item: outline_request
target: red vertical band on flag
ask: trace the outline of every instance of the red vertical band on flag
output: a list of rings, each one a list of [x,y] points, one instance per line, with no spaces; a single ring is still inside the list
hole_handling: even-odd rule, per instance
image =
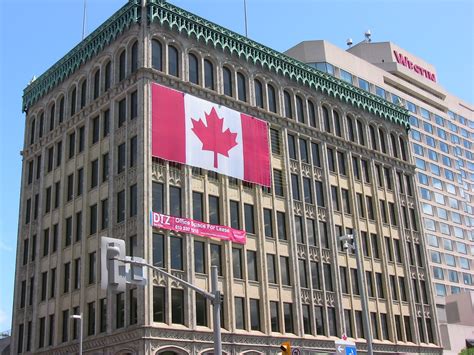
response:
[[[243,148],[244,170],[244,180],[269,187],[271,185],[270,174],[270,160],[268,137],[268,132],[266,122],[244,114],[241,114]]]
[[[185,115],[184,106],[184,93],[167,88],[160,85],[152,84],[152,156],[181,163],[186,163]]]

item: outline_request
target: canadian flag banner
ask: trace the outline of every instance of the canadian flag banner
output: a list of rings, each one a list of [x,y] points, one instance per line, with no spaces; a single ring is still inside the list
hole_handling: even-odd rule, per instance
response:
[[[152,156],[214,171],[218,173],[266,186],[270,186],[270,160],[267,123],[259,119],[185,93],[152,83]]]

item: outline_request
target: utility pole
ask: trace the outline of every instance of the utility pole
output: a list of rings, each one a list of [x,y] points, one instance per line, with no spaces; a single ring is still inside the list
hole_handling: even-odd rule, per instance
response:
[[[363,318],[364,334],[366,338],[368,355],[373,355],[372,334],[370,326],[369,315],[369,308],[368,304],[365,277],[363,269],[363,265],[362,256],[360,252],[358,238],[357,230],[353,230],[353,234],[347,234],[339,237],[338,239],[344,242],[344,249],[348,250],[349,248],[354,250],[357,264],[357,269],[359,285],[360,294],[362,302],[362,312]],[[351,240],[353,244],[350,243]]]

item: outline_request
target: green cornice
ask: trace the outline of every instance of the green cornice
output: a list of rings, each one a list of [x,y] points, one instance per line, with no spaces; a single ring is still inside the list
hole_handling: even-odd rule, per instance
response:
[[[27,86],[24,91],[22,109],[25,111],[54,87],[63,81],[73,73],[83,64],[96,55],[107,45],[121,34],[127,28],[132,24],[140,21],[140,6],[137,0],[131,0],[119,10],[99,27],[82,41],[61,59],[43,74]]]
[[[203,41],[207,44],[213,45],[245,59],[249,62],[288,77],[297,82],[336,98],[409,129],[409,115],[407,110],[347,83],[326,73],[317,70],[301,62],[222,27],[162,0],[148,0],[148,21],[153,22],[158,22],[162,25],[167,24],[171,29]]]
[[[186,34],[213,46],[229,52],[243,58],[249,62],[275,72],[299,83],[360,108],[409,129],[409,115],[407,110],[351,85],[326,73],[321,72],[303,63],[195,15],[162,0],[147,0],[148,21],[168,25],[170,29]],[[94,56],[132,24],[140,21],[140,9],[139,0],[130,0],[124,6],[41,76],[30,84],[24,91],[23,100],[23,107],[24,111],[57,85],[73,73],[83,64]]]

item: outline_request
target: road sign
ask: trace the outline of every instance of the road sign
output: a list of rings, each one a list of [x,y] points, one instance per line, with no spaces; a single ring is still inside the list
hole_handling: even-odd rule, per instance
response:
[[[341,340],[343,339],[335,341],[336,353],[336,355],[357,355],[357,352],[355,343],[347,340]]]

